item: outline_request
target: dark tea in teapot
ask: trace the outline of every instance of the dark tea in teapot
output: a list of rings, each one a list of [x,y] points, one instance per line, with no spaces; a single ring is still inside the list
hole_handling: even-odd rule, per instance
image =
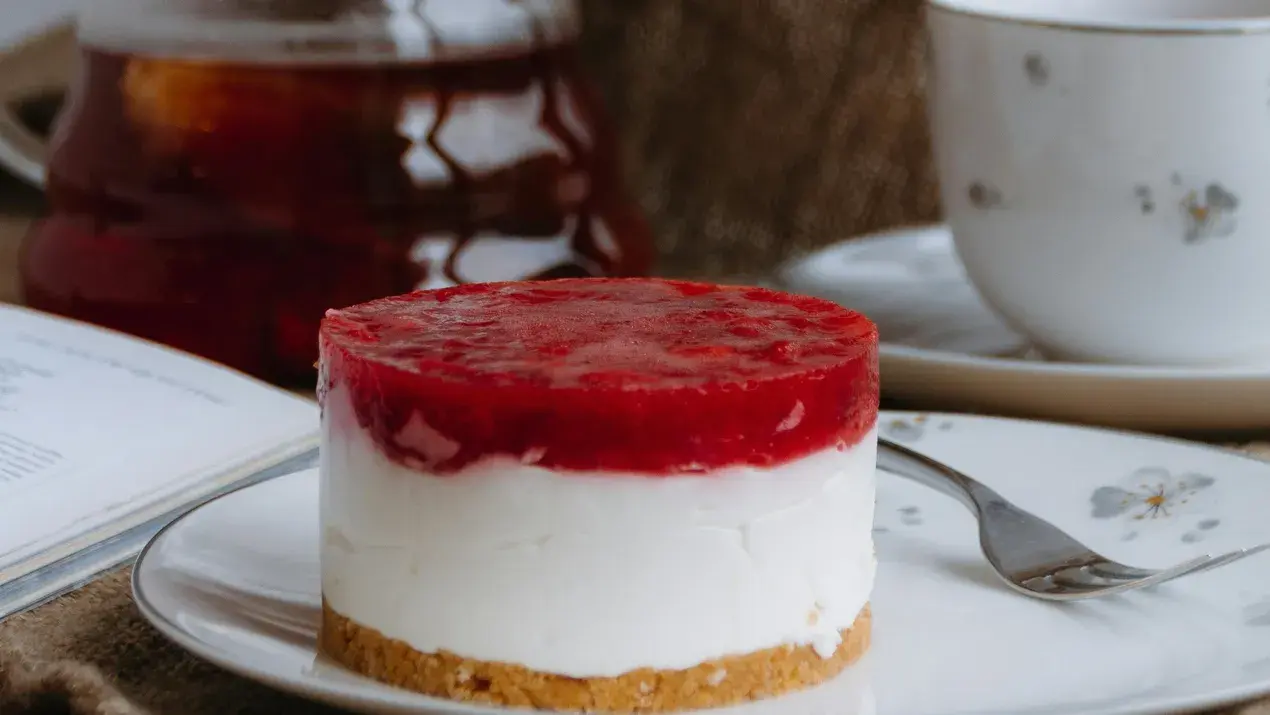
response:
[[[143,9],[158,0],[130,0],[131,14],[108,6],[81,20],[82,71],[57,128],[48,173],[49,214],[29,234],[21,260],[23,288],[28,305],[153,339],[276,381],[311,380],[318,323],[325,310],[414,289],[492,280],[646,274],[653,250],[645,222],[620,185],[614,135],[575,58],[577,7],[557,0],[446,0],[405,2],[227,3]]]

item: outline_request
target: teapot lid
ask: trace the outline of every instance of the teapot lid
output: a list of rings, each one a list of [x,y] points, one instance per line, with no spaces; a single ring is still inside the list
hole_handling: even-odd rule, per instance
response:
[[[579,34],[581,21],[577,0],[97,0],[83,5],[78,18],[79,41],[97,48],[140,54],[233,61],[308,63],[387,62],[409,60],[442,61],[501,54],[568,42]]]

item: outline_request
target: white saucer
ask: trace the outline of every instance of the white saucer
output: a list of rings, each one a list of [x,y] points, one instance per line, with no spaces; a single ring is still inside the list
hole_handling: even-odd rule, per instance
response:
[[[957,715],[1099,715],[1193,711],[1270,693],[1270,555],[1146,591],[1103,601],[1061,605],[1025,599],[998,585],[979,554],[973,519],[958,503],[896,477],[881,478],[876,530],[880,574],[874,597],[874,649],[846,675],[820,688],[777,700],[716,711],[720,715]],[[1160,567],[1206,552],[1221,552],[1270,540],[1270,464],[1233,453],[1179,441],[1042,423],[967,416],[885,413],[882,432],[978,476],[1009,498],[1043,515],[1110,557],[1145,567]],[[318,485],[315,472],[306,471],[232,493],[194,511],[159,534],[138,560],[133,588],[141,612],[165,635],[194,653],[239,674],[303,696],[365,712],[494,715],[510,711],[453,704],[382,686],[343,670],[315,655],[315,638],[319,620]]]
[[[846,241],[789,262],[776,275],[778,287],[831,299],[867,314],[878,324],[883,341],[881,356],[884,395],[915,407],[980,412],[1145,430],[1186,432],[1270,429],[1270,366],[1255,369],[1169,368],[1045,362],[986,306],[968,280],[953,247],[951,234],[945,225],[902,229]]]

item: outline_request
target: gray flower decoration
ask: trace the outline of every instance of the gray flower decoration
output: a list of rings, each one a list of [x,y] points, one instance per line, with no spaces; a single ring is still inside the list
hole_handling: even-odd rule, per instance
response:
[[[1196,191],[1189,192],[1181,203],[1186,225],[1185,239],[1187,243],[1196,243],[1211,238],[1219,238],[1231,235],[1237,228],[1236,213],[1240,205],[1239,197],[1220,184],[1212,183],[1205,188],[1202,196]]]
[[[1048,60],[1042,55],[1038,53],[1029,53],[1024,59],[1024,69],[1029,81],[1033,86],[1040,87],[1044,87],[1049,83],[1051,72],[1050,66]]]
[[[915,417],[911,420],[893,419],[883,425],[883,431],[887,437],[897,442],[912,443],[919,441],[924,437],[928,429],[936,429],[940,431],[948,431],[952,429],[953,423],[947,420],[933,423],[929,417],[923,414]]]
[[[975,208],[981,210],[988,210],[1001,208],[1004,202],[1003,196],[1000,190],[993,186],[981,181],[976,181],[967,188],[967,195],[971,205]]]
[[[1196,497],[1212,488],[1216,481],[1213,477],[1194,473],[1183,473],[1175,474],[1164,468],[1150,467],[1136,470],[1118,486],[1103,486],[1094,491],[1090,498],[1093,519],[1110,519],[1124,516],[1135,521],[1162,519],[1170,517],[1194,501]]]
[[[1257,627],[1270,627],[1270,597],[1267,597],[1257,602],[1246,606],[1244,610],[1245,621],[1247,625]]]

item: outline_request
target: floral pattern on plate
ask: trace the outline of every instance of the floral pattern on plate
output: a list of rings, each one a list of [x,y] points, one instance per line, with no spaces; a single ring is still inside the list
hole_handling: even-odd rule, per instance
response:
[[[1245,621],[1247,625],[1255,627],[1270,627],[1270,595],[1260,600],[1247,606],[1244,611]]]
[[[1168,518],[1182,511],[1202,494],[1216,483],[1216,479],[1207,475],[1192,473],[1175,474],[1162,467],[1145,467],[1130,474],[1120,485],[1099,487],[1091,496],[1092,516],[1098,520],[1125,516],[1136,521]]]
[[[899,418],[887,420],[883,420],[882,431],[884,436],[897,442],[914,443],[922,439],[929,429],[945,432],[953,429],[953,421],[946,419],[932,421],[929,415],[921,414],[908,419]]]

